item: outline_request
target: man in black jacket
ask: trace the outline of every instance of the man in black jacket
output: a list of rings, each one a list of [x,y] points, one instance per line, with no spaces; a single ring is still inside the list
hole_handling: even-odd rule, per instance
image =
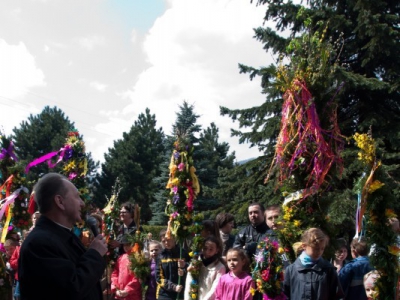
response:
[[[100,281],[106,266],[103,256],[107,250],[107,245],[102,235],[97,235],[86,251],[78,237],[73,234],[72,229],[75,223],[81,221],[81,210],[84,204],[75,186],[65,177],[56,173],[49,173],[42,177],[35,187],[35,199],[41,215],[34,228],[23,243],[21,247],[18,265],[18,270],[21,294],[21,300],[79,300],[102,300]]]
[[[248,208],[248,213],[250,224],[244,228],[236,235],[235,242],[232,248],[243,248],[246,252],[250,260],[252,260],[256,251],[257,244],[264,238],[267,231],[269,229],[265,222],[264,215],[264,208],[262,204],[258,203],[251,203]]]

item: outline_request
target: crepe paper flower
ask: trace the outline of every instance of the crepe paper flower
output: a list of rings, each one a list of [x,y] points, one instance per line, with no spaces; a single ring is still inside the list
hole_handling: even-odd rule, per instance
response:
[[[270,269],[265,269],[267,270],[263,270],[261,274],[262,275],[262,279],[265,281],[268,281],[270,278]]]
[[[264,257],[262,252],[258,252],[255,256],[255,259],[256,263],[262,263],[264,261]]]
[[[277,241],[272,241],[271,244],[272,246],[275,250],[279,248],[279,245]]]
[[[72,180],[75,178],[76,178],[77,174],[75,172],[71,172],[68,177],[71,181]]]
[[[175,195],[178,191],[178,186],[173,186],[172,189],[172,190]]]
[[[368,192],[370,194],[371,194],[382,187],[382,186],[386,185],[378,180],[374,180],[369,187]]]
[[[185,167],[185,164],[184,163],[180,163],[178,166],[178,170],[181,171],[183,171]]]
[[[300,226],[302,222],[298,220],[294,220],[293,222],[294,226],[299,227],[300,227]]]
[[[171,217],[174,219],[178,217],[179,215],[179,214],[176,210],[175,212],[171,214]]]
[[[263,240],[257,245],[257,253],[255,256],[256,265],[252,273],[253,280],[256,284],[256,290],[267,297],[263,299],[274,299],[282,294],[283,269],[283,265],[281,255],[276,251],[280,248],[277,241],[272,241],[268,237]]]
[[[173,200],[174,204],[177,204],[180,199],[179,195],[174,195]]]
[[[178,151],[174,151],[173,155],[176,160],[180,157],[180,153]]]
[[[394,218],[398,217],[397,216],[393,209],[386,209],[385,212],[385,216],[389,219]]]
[[[396,245],[391,245],[393,246],[388,246],[388,252],[393,255],[396,256],[400,256],[400,247]]]

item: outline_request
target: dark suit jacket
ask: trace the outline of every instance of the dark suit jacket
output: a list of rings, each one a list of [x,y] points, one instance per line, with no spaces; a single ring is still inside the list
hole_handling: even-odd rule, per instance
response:
[[[43,300],[47,299],[58,300],[98,300],[102,299],[100,280],[103,274],[106,265],[105,261],[97,251],[92,249],[86,250],[80,240],[71,232],[55,223],[44,216],[41,216],[35,227],[22,244],[20,254],[18,265],[18,270],[21,294],[21,300]]]

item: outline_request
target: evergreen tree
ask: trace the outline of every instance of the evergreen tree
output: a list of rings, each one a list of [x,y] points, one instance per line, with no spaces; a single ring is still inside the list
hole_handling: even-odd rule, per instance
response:
[[[170,149],[173,142],[170,137],[165,137],[163,140],[164,147],[164,151],[162,154],[163,159],[160,165],[161,170],[160,175],[154,178],[153,182],[156,186],[156,191],[154,195],[155,201],[149,205],[152,212],[152,217],[149,223],[151,225],[167,225],[168,217],[165,211],[166,204],[168,197],[169,192],[166,188],[167,183],[169,178],[169,168],[171,153]]]
[[[31,114],[26,121],[22,121],[19,128],[17,127],[14,128],[12,138],[15,144],[17,156],[26,164],[50,152],[59,150],[65,143],[67,137],[67,133],[74,128],[74,122],[71,122],[64,112],[56,107],[51,108],[47,105],[41,113],[35,116]],[[61,167],[57,166],[53,169],[49,169],[48,164],[40,164],[31,169],[27,175],[29,181],[35,181],[43,174],[50,172],[59,172]],[[99,163],[93,160],[88,152],[88,173],[90,177],[95,173]]]
[[[336,112],[331,104],[337,104],[337,119],[342,133],[349,138],[356,132],[365,132],[372,128],[372,136],[376,138],[379,156],[383,169],[390,180],[391,194],[387,194],[379,199],[379,215],[385,215],[384,209],[399,209],[399,204],[395,197],[399,195],[399,135],[400,123],[399,62],[397,58],[399,53],[399,15],[400,5],[394,1],[329,1],[323,0],[307,2],[307,6],[289,1],[259,0],[257,4],[268,4],[264,21],[274,20],[277,28],[259,28],[255,30],[256,38],[264,44],[264,48],[288,60],[280,60],[278,64],[258,69],[241,65],[241,72],[249,73],[251,78],[261,75],[263,92],[267,95],[266,102],[261,106],[243,110],[231,110],[227,108],[221,108],[221,113],[231,116],[234,120],[238,119],[241,128],[251,127],[251,132],[234,131],[233,134],[239,136],[241,142],[248,141],[264,150],[267,157],[271,158],[272,148],[277,143],[278,121],[287,115],[280,116],[280,111],[283,101],[282,95],[288,88],[283,88],[282,82],[292,83],[299,78],[305,82],[312,95],[312,102],[320,119],[320,124],[326,137],[334,124],[326,116],[327,111]],[[304,228],[311,225],[322,227],[328,225],[327,232],[334,233],[333,228],[345,230],[347,225],[354,222],[356,201],[354,184],[364,169],[356,159],[357,151],[353,144],[349,144],[343,154],[345,168],[341,179],[331,168],[322,188],[311,195],[309,200],[297,202],[297,207],[286,208],[284,219],[294,221],[291,217],[302,215],[304,223],[297,220],[297,228]],[[291,188],[295,191],[304,188],[311,177],[304,171],[311,162],[302,157],[292,171],[291,176],[286,179],[281,191]],[[394,277],[384,275],[383,283],[385,287],[380,290],[382,299],[393,299]],[[387,274],[394,274],[392,266],[374,259],[377,269],[387,270]],[[389,253],[382,239],[378,239],[376,233],[371,231],[371,242],[376,241],[382,251]],[[287,37],[280,35],[279,31],[288,30],[292,33]],[[368,206],[375,210],[367,218],[378,215],[376,206]],[[296,228],[291,226],[291,235],[297,235]],[[317,145],[319,141],[309,141],[309,145]],[[263,145],[266,141],[271,142],[269,146]],[[330,222],[325,222],[328,214]],[[301,162],[305,159],[305,167]]]
[[[338,61],[338,66],[328,78],[321,78],[310,87],[312,94],[317,96],[315,100],[318,111],[321,113],[332,95],[343,82],[343,88],[336,97],[338,105],[338,121],[342,134],[349,137],[357,131],[366,132],[371,125],[374,134],[383,150],[383,163],[389,165],[388,171],[395,178],[399,178],[399,147],[400,111],[398,87],[399,83],[399,62],[397,58],[400,50],[398,46],[399,34],[399,5],[394,1],[380,1],[371,3],[364,1],[324,1],[308,1],[309,6],[274,0],[258,0],[257,5],[266,5],[265,21],[274,20],[277,28],[255,28],[255,37],[264,44],[264,50],[288,57],[294,57],[291,41],[307,31],[311,36],[318,31],[324,35],[320,38],[336,43],[337,57],[329,57],[328,68]],[[266,154],[268,166],[271,161],[274,147],[278,134],[283,92],[276,88],[277,78],[277,64],[266,67],[256,68],[240,65],[240,72],[249,74],[251,79],[257,76],[262,76],[262,92],[266,94],[266,100],[261,106],[240,110],[234,110],[221,106],[221,114],[228,115],[234,120],[238,120],[241,130],[231,132],[238,137],[241,143],[249,142],[251,146],[257,146]],[[355,205],[351,197],[351,190],[360,170],[354,160],[354,148],[350,147],[344,153],[346,169],[340,182],[332,178],[330,198],[341,199],[349,209]],[[301,59],[308,63],[313,59],[307,49],[311,44],[302,44],[304,50]],[[343,219],[343,210],[334,212],[338,222]],[[290,31],[292,35],[285,37],[279,33],[284,30]],[[260,171],[265,173],[264,162],[260,161]],[[399,188],[394,189],[395,195],[399,195]],[[352,219],[352,214],[347,213],[348,218]],[[276,194],[276,199],[281,196]]]
[[[200,184],[200,192],[195,201],[195,209],[209,213],[205,216],[209,218],[210,211],[220,206],[220,201],[217,196],[218,194],[218,169],[223,168],[228,169],[232,168],[235,157],[234,153],[228,154],[230,146],[226,143],[219,143],[218,127],[212,122],[207,129],[202,130],[202,126],[196,123],[199,115],[195,114],[193,106],[184,101],[176,115],[176,120],[172,127],[173,136],[168,136],[165,141],[165,147],[166,151],[162,168],[162,174],[153,180],[158,184],[160,189],[155,196],[157,201],[152,204],[153,217],[151,223],[161,225],[166,224],[167,220],[164,211],[168,197],[168,192],[165,187],[168,181],[171,150],[178,134],[187,139],[194,148],[193,155],[194,164]]]
[[[235,157],[235,153],[229,154],[229,144],[225,142],[219,144],[219,130],[213,122],[200,135],[198,152],[196,156],[196,172],[199,178],[202,188],[200,193],[196,200],[198,208],[203,211],[209,211],[218,208],[221,204],[217,191],[219,186],[218,178],[220,169],[232,169],[234,164]],[[210,217],[207,213],[205,217]]]
[[[108,149],[108,153],[105,154],[105,161],[102,165],[102,171],[97,180],[95,196],[100,208],[105,201],[105,195],[108,195],[117,177],[120,179],[121,189],[119,196],[119,202],[132,201],[138,203],[141,207],[141,217],[147,222],[151,217],[151,212],[148,205],[154,201],[155,185],[152,178],[159,176],[162,159],[161,153],[164,151],[163,140],[163,132],[161,128],[156,129],[156,120],[155,115],[151,115],[149,109],[146,109],[145,113],[141,113],[128,133],[123,133],[123,139],[114,142],[114,147]]]

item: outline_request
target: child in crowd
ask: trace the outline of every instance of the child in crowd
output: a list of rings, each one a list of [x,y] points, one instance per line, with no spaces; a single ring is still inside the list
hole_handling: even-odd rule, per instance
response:
[[[156,291],[157,287],[156,276],[156,265],[157,259],[162,250],[162,246],[160,242],[154,240],[150,240],[148,246],[148,252],[150,256],[151,261],[150,264],[150,268],[151,272],[147,280],[147,288],[148,286],[145,296],[145,300],[156,300]]]
[[[135,300],[142,300],[141,291],[141,285],[139,281],[134,274],[130,269],[129,255],[132,250],[133,246],[128,239],[128,235],[123,235],[119,242],[123,245],[124,250],[124,254],[119,257],[116,263],[113,271],[111,275],[111,292],[115,293],[116,299]]]
[[[40,216],[41,215],[39,211],[37,211],[33,213],[31,217],[32,225],[29,230],[31,230],[35,227],[36,223],[38,220]]]
[[[303,252],[298,257],[294,263],[290,265],[285,269],[284,288],[284,292],[287,297],[292,300],[303,299],[323,299],[325,300],[342,298],[343,294],[335,268],[327,261],[321,257],[329,240],[329,239],[319,228],[310,228],[304,232],[301,239]]]
[[[9,260],[10,267],[13,269],[15,282],[14,297],[15,300],[19,300],[20,298],[20,291],[18,275],[18,262],[20,251],[20,245],[16,246]]]
[[[226,254],[229,249],[232,248],[235,240],[235,236],[231,234],[232,231],[234,227],[234,217],[232,214],[223,212],[217,215],[215,221],[219,228],[219,231],[221,239],[223,243],[223,247],[222,256],[225,261],[226,261]]]
[[[176,244],[175,240],[172,236],[167,238],[166,234],[167,230],[165,229],[160,232],[160,238],[164,248],[161,252],[161,254],[157,262],[157,270],[156,274],[157,286],[157,300],[168,300],[183,299],[187,262],[189,262],[189,257],[185,249],[180,249]]]
[[[223,247],[220,239],[214,236],[210,236],[205,239],[203,248],[201,256],[202,264],[199,271],[198,294],[198,299],[205,300],[214,300],[216,288],[219,281],[220,277],[226,273],[225,267],[221,260],[221,256]],[[189,266],[188,270],[188,274],[186,280],[186,285],[184,297],[185,300],[190,300],[191,298],[189,291],[190,291],[190,284],[192,281],[192,277],[190,271],[195,268],[193,266]]]
[[[226,260],[227,258],[227,264],[230,271],[226,274],[221,277],[218,283],[216,290],[216,295],[215,300],[231,300],[235,299],[248,300],[254,299],[250,292],[250,288],[254,288],[254,283],[251,276],[249,274],[249,267],[250,261],[243,249],[237,248],[232,248],[228,250]]]
[[[348,253],[347,248],[347,244],[345,239],[341,238],[337,240],[337,245],[334,258],[332,261],[333,264],[336,269],[336,270],[339,275],[340,270],[349,262],[346,260]]]
[[[345,293],[345,299],[358,300],[366,300],[367,298],[362,282],[365,274],[372,270],[372,266],[370,265],[368,256],[369,248],[365,239],[363,238],[355,238],[351,243],[351,254],[353,259],[350,263],[346,264],[339,274],[340,282]]]
[[[376,286],[375,284],[380,275],[378,271],[374,270],[375,271],[371,271],[364,275],[363,280],[365,291],[366,295],[368,300],[378,299],[377,295],[378,297]]]

